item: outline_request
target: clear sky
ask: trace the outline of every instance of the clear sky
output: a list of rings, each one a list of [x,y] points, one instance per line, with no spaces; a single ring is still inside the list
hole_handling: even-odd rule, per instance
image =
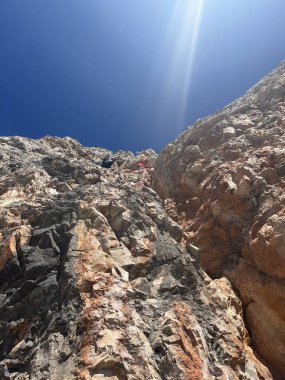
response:
[[[38,138],[45,135],[68,136],[76,138],[85,145],[105,147],[112,150],[122,149],[135,151],[147,148],[153,148],[158,151],[197,119],[212,113],[241,95],[285,58],[285,0],[0,0],[0,135],[18,135]]]

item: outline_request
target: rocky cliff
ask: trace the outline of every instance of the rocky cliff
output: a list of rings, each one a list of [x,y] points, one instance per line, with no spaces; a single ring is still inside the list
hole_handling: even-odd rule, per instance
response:
[[[0,379],[27,380],[92,380],[143,380],[242,379],[255,380],[280,379],[285,376],[284,365],[284,282],[283,181],[285,151],[282,147],[285,116],[285,64],[256,86],[242,98],[214,116],[199,121],[165,149],[158,158],[152,150],[136,154],[120,151],[115,154],[118,165],[106,170],[98,165],[107,151],[101,148],[88,148],[69,138],[46,137],[38,140],[15,137],[1,137],[0,199]],[[138,162],[145,163],[145,169],[137,170]]]
[[[285,215],[284,211],[285,199],[285,62],[263,79],[242,97],[214,115],[198,121],[194,126],[188,129],[175,141],[166,147],[156,162],[153,186],[166,202],[169,214],[184,227],[187,241],[198,246],[201,251],[200,258],[202,266],[211,277],[218,278],[225,276],[233,285],[242,300],[246,323],[250,331],[253,347],[285,377]]]

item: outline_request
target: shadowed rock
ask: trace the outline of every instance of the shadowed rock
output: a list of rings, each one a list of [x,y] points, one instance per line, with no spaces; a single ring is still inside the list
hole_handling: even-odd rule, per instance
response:
[[[229,279],[240,296],[244,306],[247,325],[250,330],[253,345],[264,358],[285,378],[285,312],[285,290],[284,286],[285,276],[284,192],[285,180],[284,162],[285,154],[285,62],[263,79],[242,97],[214,115],[198,121],[164,149],[156,162],[152,185],[164,201],[169,214],[182,226],[187,234],[186,240],[200,248],[200,261],[202,266],[210,276],[217,278],[224,276]]]
[[[252,345],[282,374],[283,368],[280,359],[283,335],[282,248],[282,176],[284,172],[282,154],[283,70],[283,65],[240,100],[219,113],[198,123],[165,149],[158,158],[152,149],[135,154],[120,151],[114,154],[118,163],[110,169],[101,168],[99,164],[108,151],[101,148],[85,148],[71,138],[46,137],[38,141],[14,136],[0,138],[1,151],[0,180],[0,378],[18,380],[97,379],[124,380],[273,379],[278,377],[254,351]],[[155,164],[153,185],[162,198],[172,198],[164,202],[149,185]],[[243,321],[244,312],[251,331],[250,337]],[[231,281],[239,292],[242,302],[232,289]],[[211,279],[200,267],[200,263],[215,279]],[[144,163],[144,169],[137,170],[138,163]],[[273,260],[267,259],[269,249]]]

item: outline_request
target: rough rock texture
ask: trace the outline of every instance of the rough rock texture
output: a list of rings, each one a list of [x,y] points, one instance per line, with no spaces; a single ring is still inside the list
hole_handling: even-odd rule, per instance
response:
[[[156,162],[152,186],[164,200],[168,214],[183,226],[187,236],[186,240],[200,248],[200,259],[202,266],[211,277],[218,278],[224,276],[229,279],[240,296],[244,309],[246,324],[250,331],[253,346],[285,379],[285,207],[285,61],[274,71],[263,79],[242,97],[214,115],[198,121],[164,149]]]
[[[135,156],[131,153],[116,152],[118,166],[103,170],[97,164],[107,152],[99,148],[85,148],[73,139],[47,137],[40,140],[31,140],[17,137],[1,138],[0,203],[0,378],[4,380],[60,380],[64,379],[97,380],[158,380],[229,379],[268,380],[274,377],[250,346],[250,339],[244,324],[242,305],[226,278],[211,280],[199,267],[199,251],[195,246],[185,243],[186,236],[181,227],[168,216],[157,193],[148,186],[156,156],[153,151],[145,151]],[[255,308],[259,311],[262,304],[266,324],[270,315],[274,324],[282,318],[278,306],[272,314],[276,296],[282,298],[281,288],[272,278],[258,272],[252,264],[252,270],[257,279],[254,283],[254,296],[248,296],[248,285],[244,280],[240,286],[246,286],[241,298],[260,296],[261,302],[248,299],[247,318],[255,326],[255,343],[259,347],[262,339],[259,334],[261,315],[254,319]],[[266,309],[264,298],[264,285],[272,304]],[[146,170],[136,171],[137,162],[145,162]],[[240,265],[233,274],[238,287]],[[250,284],[253,277],[246,268],[245,273]],[[279,224],[275,217],[271,226]]]

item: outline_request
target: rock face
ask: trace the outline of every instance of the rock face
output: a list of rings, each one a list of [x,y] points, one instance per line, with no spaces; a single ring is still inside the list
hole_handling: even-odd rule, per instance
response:
[[[187,234],[186,240],[200,248],[200,260],[203,268],[213,278],[226,277],[232,284],[242,300],[246,323],[249,330],[253,346],[285,379],[285,193],[285,63],[282,63],[277,69],[263,79],[242,97],[214,115],[198,121],[164,149],[156,162],[152,184],[154,188],[164,200],[169,215],[179,223]]]
[[[199,249],[185,241],[187,236],[179,225],[166,214],[161,200],[149,183],[156,157],[154,151],[145,151],[136,156],[126,152],[116,152],[118,167],[103,169],[98,164],[107,151],[99,148],[85,148],[73,139],[47,137],[40,140],[33,140],[17,137],[1,138],[0,205],[0,378],[4,380],[60,380],[64,379],[99,380],[142,380],[245,379],[252,380],[273,378],[272,374],[250,346],[251,341],[244,323],[242,305],[226,277],[211,280],[199,267]],[[255,342],[259,348],[263,339],[258,330],[262,328],[263,316],[254,317],[255,310],[262,310],[267,324],[269,316],[276,327],[281,318],[280,309],[276,308],[275,297],[282,299],[281,287],[273,278],[259,272],[251,265],[252,275],[239,265],[231,275],[236,286],[245,287],[242,298],[248,297],[247,319],[254,328]],[[254,275],[257,279],[252,286],[253,295],[248,296],[249,285],[244,281],[239,285],[239,270],[250,284]],[[252,180],[248,174],[236,191],[247,192]],[[196,145],[188,150],[197,155],[196,171],[199,167],[200,148]],[[271,220],[273,231],[279,223],[277,213]],[[261,244],[263,238],[256,226],[257,239],[255,244]],[[135,167],[142,161],[146,168],[139,171]],[[266,296],[271,304],[267,307],[262,301]],[[281,339],[283,332],[279,323],[280,333],[275,339]],[[163,154],[158,165],[163,165]],[[258,295],[261,301],[252,301]]]

